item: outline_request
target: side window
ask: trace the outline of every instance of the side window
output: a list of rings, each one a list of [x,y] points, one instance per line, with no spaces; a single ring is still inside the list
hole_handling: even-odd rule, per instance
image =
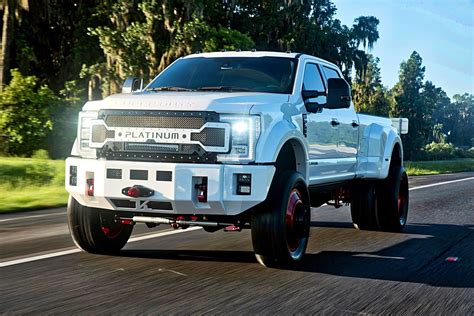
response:
[[[327,79],[334,78],[340,78],[340,76],[338,72],[335,69],[324,66],[323,65],[323,70]]]
[[[310,64],[306,64],[305,69],[303,84],[303,90],[325,91],[325,87],[319,71],[316,65],[312,64],[308,63]]]

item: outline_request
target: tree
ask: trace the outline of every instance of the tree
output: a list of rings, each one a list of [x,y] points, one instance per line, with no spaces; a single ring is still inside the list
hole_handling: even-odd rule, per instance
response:
[[[9,78],[10,64],[12,45],[13,39],[13,35],[15,20],[15,13],[17,4],[17,0],[2,0],[3,16],[2,39],[1,43],[0,56],[0,91],[2,91],[3,87],[7,82]]]
[[[387,116],[390,109],[390,103],[387,89],[382,85],[380,73],[380,69],[378,66],[379,59],[369,54],[367,66],[365,71],[358,71],[355,78],[352,83],[352,88],[353,100],[356,110],[359,112],[382,116]]]
[[[422,58],[415,50],[410,56],[408,60],[401,63],[399,75],[399,80],[392,89],[392,93],[394,100],[391,111],[391,117],[404,117],[409,119],[410,129],[409,135],[402,135],[404,147],[404,152],[405,158],[409,160],[415,158],[417,152],[426,142],[429,131],[431,127],[431,122],[428,118],[432,115],[425,110],[421,94],[425,69],[422,65]]]
[[[453,96],[453,107],[458,116],[450,134],[450,141],[460,146],[469,146],[474,147],[474,95],[472,94],[465,93],[461,95],[457,94]]]
[[[355,40],[358,47],[362,43],[365,52],[367,49],[372,50],[374,43],[379,39],[379,34],[377,29],[379,21],[376,17],[372,16],[362,16],[355,19],[354,22],[355,22],[352,28],[353,37]]]
[[[50,109],[58,105],[58,99],[50,89],[46,86],[39,86],[37,77],[31,76],[23,76],[18,70],[14,69],[11,73],[12,78],[10,82],[0,94],[0,134],[8,135],[9,149],[10,153],[16,155],[31,155],[34,150],[45,148],[45,141],[53,126],[50,114]]]

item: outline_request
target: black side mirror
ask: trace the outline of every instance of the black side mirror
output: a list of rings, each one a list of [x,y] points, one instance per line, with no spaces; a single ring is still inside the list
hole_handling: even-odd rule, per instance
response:
[[[143,86],[143,79],[142,79],[135,77],[127,77],[122,87],[122,93],[131,93],[137,91],[142,90]]]
[[[346,108],[350,107],[351,99],[351,93],[349,84],[344,79],[340,78],[329,78],[328,81],[328,89],[327,102],[324,106],[325,108],[332,109]]]

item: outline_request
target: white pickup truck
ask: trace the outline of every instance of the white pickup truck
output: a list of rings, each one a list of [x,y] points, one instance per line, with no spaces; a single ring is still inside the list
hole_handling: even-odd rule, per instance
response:
[[[408,210],[408,179],[403,167],[403,149],[399,134],[408,132],[407,119],[393,119],[357,114],[351,101],[350,88],[337,66],[324,60],[304,54],[250,51],[243,52],[198,53],[178,59],[143,88],[135,78],[128,79],[121,94],[113,95],[102,100],[87,102],[79,116],[78,134],[70,157],[66,161],[66,188],[70,195],[68,214],[71,234],[78,247],[90,253],[111,253],[119,251],[127,242],[136,223],[145,223],[150,227],[162,224],[184,229],[190,226],[202,226],[207,233],[219,230],[234,231],[250,228],[257,261],[266,266],[290,265],[302,259],[308,242],[311,220],[311,208],[327,204],[338,207],[350,202],[353,223],[357,229],[401,231],[406,223]]]

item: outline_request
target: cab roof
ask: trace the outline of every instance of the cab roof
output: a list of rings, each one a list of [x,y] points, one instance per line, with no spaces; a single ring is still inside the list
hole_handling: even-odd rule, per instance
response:
[[[202,57],[206,58],[217,57],[270,57],[293,58],[309,58],[317,61],[323,63],[337,67],[336,65],[323,59],[319,58],[309,55],[293,52],[285,52],[263,51],[224,51],[222,52],[214,52],[196,53],[183,57],[184,59]]]

